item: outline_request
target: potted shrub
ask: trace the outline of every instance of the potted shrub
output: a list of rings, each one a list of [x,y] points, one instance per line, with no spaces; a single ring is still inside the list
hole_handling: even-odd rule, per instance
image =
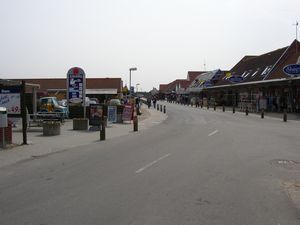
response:
[[[60,129],[61,123],[58,121],[44,121],[43,124],[43,135],[45,136],[49,136],[60,135]]]

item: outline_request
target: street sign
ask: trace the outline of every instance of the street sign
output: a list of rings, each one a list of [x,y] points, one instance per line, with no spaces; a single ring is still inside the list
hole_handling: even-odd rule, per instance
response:
[[[283,69],[284,72],[288,75],[294,77],[300,76],[300,64],[292,64],[285,66]]]
[[[67,89],[68,91],[67,95],[68,103],[75,104],[85,103],[85,96],[86,82],[85,75],[84,71],[80,68],[78,67],[74,67],[70,69],[69,70],[67,74]]]

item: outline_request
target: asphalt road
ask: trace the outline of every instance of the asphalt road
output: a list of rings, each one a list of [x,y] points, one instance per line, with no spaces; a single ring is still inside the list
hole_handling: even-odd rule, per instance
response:
[[[21,162],[1,169],[0,174],[0,224],[7,225],[62,225],[67,224],[84,225],[215,225],[300,225],[300,212],[284,190],[284,182],[299,179],[300,169],[296,162],[300,162],[300,142],[299,135],[300,123],[285,123],[281,121],[237,114],[210,111],[176,105],[167,104],[168,120],[147,130],[103,142],[99,142],[34,159]]]

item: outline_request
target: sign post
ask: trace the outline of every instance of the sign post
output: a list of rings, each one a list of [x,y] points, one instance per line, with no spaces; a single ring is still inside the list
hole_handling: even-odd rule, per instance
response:
[[[68,110],[70,104],[76,105],[79,104],[83,104],[84,110],[84,118],[86,118],[86,107],[85,98],[86,92],[85,94],[86,86],[86,80],[85,73],[82,68],[76,67],[70,68],[67,74],[67,94]]]

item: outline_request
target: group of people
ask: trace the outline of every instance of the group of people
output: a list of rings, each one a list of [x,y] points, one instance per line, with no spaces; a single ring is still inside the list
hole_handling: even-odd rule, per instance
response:
[[[151,106],[151,101],[152,101],[154,109],[155,107],[156,109],[156,105],[157,99],[154,95],[152,98],[152,100],[149,96],[147,99],[148,110]]]

